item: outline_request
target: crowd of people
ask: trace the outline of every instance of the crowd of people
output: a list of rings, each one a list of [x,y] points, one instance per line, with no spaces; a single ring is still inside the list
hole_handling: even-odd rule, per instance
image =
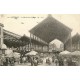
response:
[[[15,66],[15,63],[17,63],[17,65],[21,64],[25,64],[27,67],[26,63],[30,63],[31,65],[29,66],[33,66],[44,65],[45,67],[44,63],[48,65],[52,65],[53,63],[53,66],[77,66],[78,65],[77,62],[73,62],[72,59],[72,58],[67,57],[69,58],[62,58],[64,57],[57,55],[56,57],[56,55],[44,57],[44,54],[43,57],[40,57],[40,55],[35,56],[37,55],[33,56],[28,56],[30,55],[26,56],[20,56],[20,58],[8,57],[7,58],[5,54],[1,54],[3,55],[0,55],[0,66]],[[45,63],[44,61],[45,58]]]
[[[40,59],[38,57],[34,56],[22,56],[21,54],[20,58],[11,57],[7,57],[5,54],[1,54],[3,55],[0,55],[0,66],[11,66],[20,65],[28,63],[31,63],[31,66],[37,66],[38,64],[39,62],[40,64]]]
[[[14,66],[15,58],[13,57],[10,58],[5,56],[5,54],[2,54],[0,57],[0,66],[6,66],[11,65],[9,66]]]

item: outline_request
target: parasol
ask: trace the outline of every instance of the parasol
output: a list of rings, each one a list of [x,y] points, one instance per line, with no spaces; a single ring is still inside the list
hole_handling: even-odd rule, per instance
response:
[[[32,51],[26,54],[27,55],[37,55],[39,53],[35,51]]]
[[[62,55],[70,54],[72,52],[70,52],[66,50],[62,52],[59,53]]]
[[[4,44],[2,44],[2,48],[0,49],[6,50],[7,48],[8,47]]]
[[[80,56],[80,51],[75,51],[70,54],[73,55]]]

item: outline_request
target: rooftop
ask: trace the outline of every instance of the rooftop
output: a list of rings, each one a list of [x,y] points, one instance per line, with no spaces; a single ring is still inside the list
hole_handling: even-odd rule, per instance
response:
[[[54,18],[53,19],[52,15],[49,14],[48,17],[41,22],[33,28],[30,30],[30,34],[31,33],[40,38],[48,43],[55,39],[56,38],[63,42],[64,43],[68,37],[72,30],[65,25]]]

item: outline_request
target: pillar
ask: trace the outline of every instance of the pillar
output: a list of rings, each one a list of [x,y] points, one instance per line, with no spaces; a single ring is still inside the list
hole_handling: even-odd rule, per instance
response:
[[[31,32],[30,34],[30,52],[31,50]]]
[[[0,49],[2,49],[3,41],[3,28],[4,26],[1,22],[0,25]]]

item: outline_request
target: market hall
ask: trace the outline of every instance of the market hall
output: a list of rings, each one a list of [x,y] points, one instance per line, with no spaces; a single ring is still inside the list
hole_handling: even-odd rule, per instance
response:
[[[64,45],[62,48],[64,48],[60,51],[68,50],[66,51],[72,51],[72,39],[71,34],[72,30],[65,25],[54,18],[53,18],[51,14],[49,14],[46,19],[45,19],[29,31],[30,33],[30,37],[27,37],[25,34],[22,36],[19,35],[9,31],[3,29],[4,25],[2,24],[0,24],[0,30],[1,34],[0,41],[1,46],[0,47],[1,47],[1,51],[5,53],[5,49],[6,51],[7,47],[10,48],[10,49],[15,51],[21,53],[22,56],[26,56],[24,55],[29,52],[33,49],[38,52],[41,53],[45,53],[46,55],[46,52],[49,53],[50,46],[49,43],[54,40],[57,39],[61,41]],[[53,53],[52,51],[54,50],[50,51]]]

